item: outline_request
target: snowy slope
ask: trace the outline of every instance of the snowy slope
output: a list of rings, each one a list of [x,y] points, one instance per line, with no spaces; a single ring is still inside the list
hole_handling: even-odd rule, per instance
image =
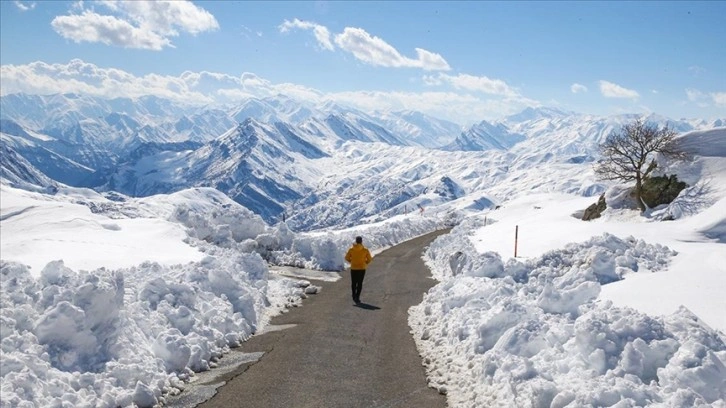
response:
[[[14,149],[9,143],[5,143],[5,134],[0,134],[2,137],[2,143],[0,143],[0,154],[2,157],[2,161],[0,165],[0,174],[2,179],[2,183],[18,188],[27,189],[33,191],[40,189],[52,190],[57,187],[58,183],[48,177],[42,172],[37,169],[20,155],[16,153]]]
[[[683,143],[706,154],[681,168],[693,179],[710,181],[709,199],[699,201],[697,212],[670,222],[655,222],[636,213],[614,210],[596,222],[584,222],[572,217],[595,199],[575,194],[531,194],[542,189],[536,177],[499,181],[495,189],[509,191],[515,183],[522,194],[467,219],[448,237],[432,245],[428,254],[434,274],[441,281],[412,312],[410,321],[433,384],[447,394],[450,406],[488,405],[521,406],[613,405],[638,406],[720,406],[726,392],[723,367],[726,361],[725,322],[719,320],[723,306],[723,237],[726,164],[723,155],[724,129],[684,135]],[[309,283],[278,277],[259,260],[261,255],[303,266],[341,265],[342,248],[356,235],[364,234],[374,250],[440,226],[447,217],[427,206],[426,211],[397,215],[388,222],[318,234],[295,234],[281,226],[273,228],[214,189],[201,189],[139,199],[110,195],[113,201],[88,190],[62,189],[55,197],[4,187],[0,195],[2,231],[14,231],[3,239],[2,287],[3,381],[2,400],[16,405],[25,402],[45,406],[62,401],[69,406],[153,406],[179,390],[198,371],[214,367],[221,355],[259,329],[291,300],[304,297]],[[363,166],[364,152],[384,162],[413,149],[354,143],[344,146],[348,156],[362,160],[345,171],[376,173],[376,167]],[[408,180],[431,180],[434,191],[461,194],[450,182],[443,182],[432,157],[425,157],[398,174]],[[468,152],[442,152],[441,161],[469,167]],[[469,212],[474,198],[466,196],[445,203]],[[520,225],[519,257],[512,260],[513,226]],[[99,385],[79,393],[80,379]],[[44,265],[36,256],[40,247],[47,260],[64,259]],[[478,152],[480,160],[495,152]],[[113,245],[132,252],[109,250]],[[305,253],[286,252],[293,247]],[[31,265],[30,269],[9,260]]]
[[[249,119],[243,123],[214,140],[199,147],[175,150],[152,149],[145,153],[134,156],[132,160],[119,167],[111,177],[105,189],[118,191],[133,196],[145,196],[176,191],[192,186],[211,186],[227,193],[232,199],[254,210],[272,223],[283,210],[283,203],[297,199],[309,189],[307,180],[316,178],[318,172],[310,160],[326,156],[326,154],[298,135],[289,127],[281,123],[271,126]]]
[[[591,166],[597,156],[597,146],[613,131],[638,116],[634,115],[599,117],[547,108],[531,108],[497,122],[482,122],[454,135],[445,136],[454,125],[409,111],[370,114],[329,101],[318,103],[300,101],[281,95],[246,100],[232,107],[189,107],[158,98],[105,100],[77,95],[28,96],[12,95],[2,97],[4,123],[12,123],[15,150],[51,178],[79,186],[97,186],[139,196],[172,192],[195,186],[214,186],[272,222],[286,214],[295,229],[349,226],[358,222],[368,222],[428,206],[464,200],[468,209],[478,209],[518,196],[521,183],[536,183],[538,192],[557,191],[587,195],[601,194],[605,187],[592,179]],[[647,119],[683,131],[712,126],[719,121],[673,120],[650,114]],[[256,123],[251,141],[229,140],[246,122]],[[454,155],[424,147],[455,136],[455,140],[442,150],[461,152]],[[46,110],[22,110],[36,102]],[[448,203],[439,210],[459,212]]]
[[[40,134],[43,140],[35,140],[39,145],[98,171],[113,166],[116,158],[144,143],[182,142],[187,140],[206,141],[213,139],[234,126],[235,122],[223,111],[214,108],[204,109],[190,107],[155,97],[142,97],[134,100],[126,98],[108,99],[72,94],[42,96],[17,94],[3,96],[0,100],[3,121],[12,121],[19,130],[7,132],[19,136]]]
[[[0,318],[3,341],[3,404],[46,406],[154,406],[182,388],[195,372],[215,367],[221,355],[265,326],[270,316],[316,291],[313,284],[276,275],[266,263],[342,271],[342,251],[360,233],[375,251],[443,226],[459,223],[452,234],[431,246],[427,255],[438,283],[411,312],[410,322],[433,384],[448,395],[450,406],[558,406],[722,406],[726,390],[726,323],[723,318],[726,170],[726,129],[704,130],[683,135],[681,142],[697,156],[691,161],[662,167],[692,185],[671,205],[645,214],[613,208],[601,219],[586,223],[574,217],[611,186],[595,180],[591,167],[597,143],[628,116],[604,119],[535,109],[497,123],[526,138],[507,148],[478,151],[444,151],[388,143],[390,133],[378,133],[377,123],[355,112],[328,106],[350,129],[350,137],[341,137],[322,117],[300,113],[301,124],[248,120],[206,142],[146,143],[126,155],[107,187],[149,197],[133,198],[109,190],[102,193],[50,184],[51,190],[24,185],[29,191],[11,187],[7,183],[49,184],[23,157],[4,163],[1,209]],[[57,140],[21,126],[20,136],[3,137],[4,157],[14,157],[9,140],[19,145]],[[265,102],[280,112],[296,113],[282,98]],[[146,111],[164,116],[168,105],[147,100]],[[178,130],[190,129],[191,112],[178,121]],[[513,232],[519,226],[518,257],[513,257]],[[131,122],[119,114],[114,122],[123,128]],[[277,223],[281,211],[285,211],[288,223]],[[690,128],[710,124],[683,121]]]
[[[390,133],[387,129],[354,113],[346,112],[344,113],[334,113],[330,114],[321,120],[316,118],[304,122],[300,125],[304,129],[315,128],[318,134],[332,133],[342,142],[351,140],[355,140],[365,142],[381,142],[393,145],[405,145],[406,143],[399,137]]]
[[[512,133],[505,125],[499,124],[495,125],[491,124],[486,121],[483,121],[478,124],[473,125],[471,128],[463,132],[451,143],[441,149],[452,151],[458,150],[465,151],[478,151],[494,149],[499,150],[507,150],[526,138],[522,134]]]
[[[450,143],[455,137],[461,133],[461,126],[455,123],[435,118],[416,111],[398,111],[394,112],[376,112],[371,115],[374,118],[384,127],[393,133],[401,136],[408,144],[421,146],[431,148],[436,148]]]
[[[644,216],[634,210],[608,209],[602,218],[585,223],[576,217],[594,200],[567,194],[530,194],[537,189],[534,179],[518,181],[518,188],[531,193],[522,194],[495,210],[472,217],[432,244],[426,256],[439,283],[424,296],[424,302],[411,310],[409,320],[433,385],[447,394],[449,406],[649,406],[657,407],[724,406],[726,395],[726,300],[726,250],[726,128],[683,135],[681,143],[699,154],[691,161],[668,168],[693,184],[670,206],[652,210]],[[674,221],[657,221],[664,211],[676,217]]]
[[[0,141],[5,149],[12,149],[15,154],[20,156],[30,164],[45,177],[48,175],[53,175],[55,181],[71,185],[82,186],[89,186],[98,185],[100,180],[97,173],[92,169],[54,152],[37,144],[32,138],[24,138],[15,136],[0,132]]]
[[[375,251],[441,227],[436,218],[400,217],[379,225],[327,234],[295,234],[283,224],[270,228],[262,219],[215,189],[203,188],[138,199],[111,193],[102,195],[87,189],[60,187],[52,195],[11,188],[4,181],[0,188],[0,255],[0,332],[3,340],[1,404],[10,406],[125,407],[152,407],[163,403],[169,394],[179,394],[198,373],[217,366],[221,357],[269,324],[269,319],[318,291],[316,286],[303,279],[289,279],[273,271],[265,262],[282,262],[286,265],[340,271],[344,266],[342,253],[355,235],[365,233],[370,248]]]

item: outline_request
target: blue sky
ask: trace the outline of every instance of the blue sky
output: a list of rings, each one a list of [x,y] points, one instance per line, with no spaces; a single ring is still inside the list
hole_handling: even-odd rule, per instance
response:
[[[1,1],[0,5],[2,94],[22,91],[34,93],[87,92],[104,96],[137,96],[147,93],[197,102],[232,102],[248,96],[264,96],[279,93],[317,101],[331,99],[369,109],[415,109],[464,124],[513,114],[528,106],[546,106],[598,115],[637,112],[654,112],[674,118],[726,118],[726,2],[412,2],[180,2],[161,3],[101,1],[65,2]]]

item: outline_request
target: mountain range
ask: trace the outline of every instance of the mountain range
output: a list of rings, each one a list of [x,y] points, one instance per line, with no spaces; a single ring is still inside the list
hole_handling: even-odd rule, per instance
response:
[[[403,212],[428,210],[447,211],[448,204],[465,199],[473,211],[492,206],[517,193],[512,187],[497,189],[503,180],[540,177],[542,190],[594,195],[605,187],[582,179],[597,158],[597,147],[611,133],[640,115],[593,116],[547,108],[530,108],[496,122],[482,121],[467,128],[414,111],[384,112],[365,112],[332,102],[312,104],[282,95],[260,99],[252,98],[233,106],[190,106],[156,97],[106,99],[78,94],[37,95],[13,94],[0,97],[0,137],[2,141],[2,176],[16,186],[51,189],[58,183],[133,196],[166,194],[192,187],[215,187],[273,224],[284,218],[291,228],[299,230],[338,228],[386,218]],[[644,120],[682,132],[726,127],[726,120],[674,120],[653,114]],[[566,167],[572,177],[548,177],[550,166]]]

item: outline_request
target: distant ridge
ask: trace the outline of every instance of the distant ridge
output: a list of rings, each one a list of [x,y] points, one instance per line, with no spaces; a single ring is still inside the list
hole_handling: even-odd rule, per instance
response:
[[[42,96],[17,94],[0,97],[3,148],[13,160],[2,164],[8,181],[44,188],[55,182],[136,196],[166,194],[192,187],[214,187],[274,224],[284,218],[292,228],[303,230],[350,226],[428,207],[447,208],[448,203],[470,199],[469,208],[481,208],[481,203],[493,204],[517,192],[497,189],[500,182],[518,178],[541,177],[543,189],[590,195],[602,190],[603,186],[584,180],[597,156],[597,146],[612,132],[640,115],[592,116],[545,107],[531,108],[497,121],[482,121],[467,128],[414,111],[365,112],[330,101],[314,105],[281,95],[259,99],[251,98],[233,106],[211,106],[195,107],[156,97],[106,99],[76,94]],[[644,119],[683,132],[714,129],[726,120],[675,120],[650,113]],[[547,179],[551,166],[565,166],[570,176]]]

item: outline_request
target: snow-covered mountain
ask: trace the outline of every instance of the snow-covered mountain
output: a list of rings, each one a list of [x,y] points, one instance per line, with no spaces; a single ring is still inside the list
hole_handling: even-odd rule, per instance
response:
[[[302,158],[312,159],[326,156],[348,140],[399,145],[407,145],[406,135],[395,135],[382,126],[377,119],[359,111],[330,102],[314,106],[282,96],[249,100],[235,107],[201,107],[196,109],[155,98],[102,100],[98,98],[68,94],[47,96],[14,95],[2,98],[4,142],[12,145],[37,168],[57,180],[71,185],[116,189],[125,193],[138,196],[170,192],[190,186],[216,186],[226,193],[272,220],[283,211],[283,204],[307,192],[314,181],[301,182],[297,174],[306,175],[302,164],[296,163],[297,168],[284,171],[280,163],[296,152],[300,152]],[[227,140],[241,129],[240,122],[256,129],[249,134],[262,135],[248,162],[240,158],[246,154],[239,144]],[[236,161],[233,165],[219,166],[218,161]],[[266,140],[286,141],[273,146],[266,144]]]
[[[262,100],[254,99],[250,99],[232,109],[229,114],[235,121],[242,122],[248,119],[253,118],[262,122],[275,122],[285,120],[280,115],[280,113],[272,106]]]
[[[115,168],[120,158],[129,154],[144,144],[183,142],[189,140],[207,142],[235,126],[235,122],[223,110],[193,108],[156,97],[143,97],[133,100],[126,98],[108,99],[74,94],[62,94],[46,96],[14,94],[0,97],[0,125],[3,133],[22,139],[31,143],[17,142],[17,150],[39,169],[53,178],[73,185],[96,186],[104,182],[104,175]],[[53,165],[62,161],[68,161],[75,165]],[[43,159],[54,154],[59,157],[51,159]],[[91,169],[91,177],[85,169]]]
[[[410,312],[409,320],[431,384],[446,393],[451,406],[527,405],[545,395],[544,406],[587,405],[603,401],[642,406],[717,406],[726,397],[723,312],[724,210],[726,203],[726,128],[690,132],[681,138],[684,147],[700,156],[680,168],[692,184],[677,201],[648,215],[613,208],[598,221],[584,222],[572,216],[593,201],[587,190],[594,185],[586,165],[557,158],[516,169],[509,164],[521,158],[503,150],[445,151],[347,140],[334,155],[322,156],[282,128],[249,120],[211,143],[168,146],[151,143],[136,152],[139,160],[170,151],[193,153],[179,163],[231,180],[249,173],[237,171],[236,162],[245,162],[249,171],[275,172],[266,165],[315,163],[319,182],[297,205],[321,226],[337,218],[356,227],[323,233],[295,233],[284,223],[271,226],[214,188],[196,188],[141,199],[63,186],[34,193],[7,186],[17,181],[48,182],[2,142],[2,286],[3,359],[10,371],[4,379],[3,399],[17,405],[52,406],[62,396],[65,406],[157,406],[183,390],[194,393],[191,372],[209,371],[223,354],[268,326],[271,317],[319,290],[306,279],[337,278],[339,274],[295,268],[295,279],[284,277],[273,261],[304,268],[343,270],[342,254],[354,235],[362,235],[373,252],[461,220],[450,232],[431,243],[425,257],[437,283]],[[520,227],[520,255],[511,258],[513,231]],[[653,222],[657,212],[682,215],[670,222]],[[410,212],[379,223],[362,224],[400,211]],[[78,377],[97,385],[78,394]],[[498,203],[487,198],[502,194],[517,198]],[[169,155],[149,162],[153,171]],[[326,195],[328,209],[316,198]],[[281,158],[267,153],[280,150]]]
[[[380,142],[392,145],[407,145],[404,139],[393,134],[383,127],[358,115],[351,113],[345,113],[341,114],[331,114],[321,120],[316,118],[313,118],[301,124],[302,128],[308,130],[317,135],[322,136],[327,132],[331,132],[338,138],[339,142],[344,142],[350,140],[355,140],[365,142]]]
[[[481,209],[513,197],[517,180],[531,180],[541,192],[558,191],[588,195],[602,193],[604,186],[587,181],[599,144],[612,132],[638,115],[603,117],[573,113],[550,108],[530,108],[496,122],[483,121],[462,131],[457,125],[411,111],[367,113],[329,101],[316,104],[298,101],[282,95],[260,99],[249,99],[235,106],[190,107],[155,97],[109,100],[73,94],[45,96],[10,95],[0,98],[2,109],[2,143],[39,171],[59,182],[140,196],[169,193],[191,187],[215,187],[272,223],[286,216],[290,227],[301,230],[349,226],[362,222],[375,221],[398,214],[432,208],[443,211],[464,200],[466,208]],[[675,120],[651,114],[644,119],[682,132],[713,128],[724,120]]]
[[[522,134],[513,133],[503,124],[492,124],[486,121],[482,121],[465,131],[451,143],[441,148],[444,150],[454,151],[458,150],[465,151],[478,151],[494,149],[499,150],[507,150],[516,144],[526,139]]]
[[[652,115],[645,119],[686,132],[678,140],[695,158],[659,170],[676,174],[690,185],[672,204],[643,214],[611,206],[600,219],[586,223],[576,217],[602,193],[621,190],[598,182],[591,168],[600,142],[636,115],[598,117],[541,108],[466,129],[445,148],[430,148],[446,128],[413,113],[374,115],[332,104],[296,106],[281,96],[244,104],[244,108],[262,107],[259,118],[241,116],[242,106],[174,110],[164,101],[104,101],[97,112],[83,96],[31,99],[59,104],[75,100],[83,109],[57,109],[69,133],[47,134],[56,125],[36,111],[32,121],[12,106],[0,122],[0,203],[2,207],[2,303],[3,357],[9,370],[3,381],[3,401],[27,406],[158,406],[170,394],[186,389],[190,373],[211,369],[219,357],[267,325],[271,316],[319,289],[300,276],[299,267],[317,270],[310,280],[324,276],[319,270],[342,271],[344,250],[355,235],[362,235],[373,252],[448,225],[454,228],[428,246],[427,263],[438,282],[411,311],[409,320],[431,384],[446,392],[450,405],[567,406],[611,405],[716,406],[726,397],[723,308],[726,185],[726,127],[713,127],[721,121],[675,120]],[[296,266],[295,281],[271,269],[271,264]],[[80,184],[85,176],[96,179],[96,191],[61,184]],[[96,385],[78,393],[78,378]],[[521,251],[511,258],[512,244]]]
[[[269,123],[282,121],[294,124],[297,124],[305,120],[322,114],[313,105],[303,102],[294,100],[283,95],[274,96],[260,99],[252,98],[232,108],[229,114],[234,120],[241,123],[251,118],[261,122]]]
[[[37,169],[21,155],[17,154],[15,150],[8,144],[4,142],[5,140],[3,136],[3,143],[0,143],[0,155],[2,158],[2,166],[0,166],[0,175],[3,181],[13,187],[25,189],[33,191],[37,190],[46,191],[52,191],[57,186],[57,182],[48,177],[42,172]]]
[[[406,135],[405,139],[411,144],[417,145],[430,148],[436,148],[449,144],[461,133],[462,127],[455,123],[448,121],[435,118],[417,111],[409,111],[385,112],[376,112],[375,116],[381,124],[395,134]]]
[[[60,129],[73,126],[84,119],[93,119],[104,118],[113,113],[122,113],[139,122],[148,123],[154,123],[196,111],[197,107],[185,106],[175,102],[154,96],[144,96],[136,99],[124,98],[107,99],[88,95],[68,93],[64,94],[42,95],[16,94],[3,95],[0,99],[0,117],[4,119],[11,119],[25,127],[38,130],[46,129],[55,127]]]
[[[311,188],[306,181],[317,177],[317,171],[312,161],[328,155],[295,133],[292,128],[282,123],[264,124],[251,119],[245,121],[216,139],[200,146],[176,144],[176,148],[151,145],[141,151],[137,150],[130,160],[120,165],[103,188],[133,196],[146,196],[171,192],[194,186],[215,187],[246,207],[254,210],[268,220],[272,220],[283,211],[285,203],[298,199]]]
[[[39,172],[45,175],[50,175],[54,180],[70,185],[87,187],[98,185],[100,181],[99,173],[94,169],[74,161],[71,157],[87,152],[84,147],[74,150],[67,144],[41,134],[25,130],[16,123],[8,120],[0,120],[0,139],[4,148],[12,149],[14,153],[20,155]],[[108,154],[103,150],[101,163],[113,161]]]

